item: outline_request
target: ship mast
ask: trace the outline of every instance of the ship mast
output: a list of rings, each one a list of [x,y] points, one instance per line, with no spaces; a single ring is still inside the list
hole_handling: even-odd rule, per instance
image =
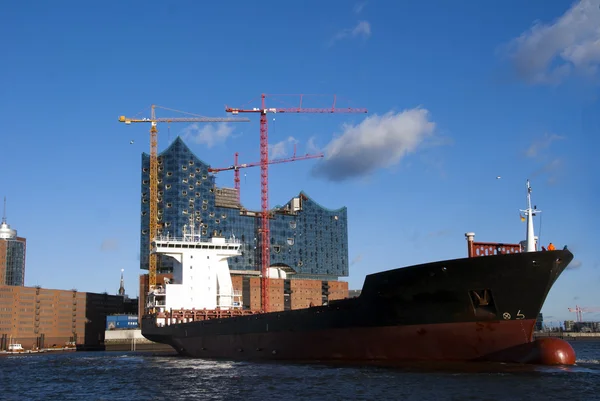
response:
[[[531,207],[531,188],[529,180],[527,180],[527,209],[520,211],[525,213],[527,218],[526,241],[526,252],[536,252],[536,247],[533,222],[533,217],[536,213],[540,213],[541,211]]]

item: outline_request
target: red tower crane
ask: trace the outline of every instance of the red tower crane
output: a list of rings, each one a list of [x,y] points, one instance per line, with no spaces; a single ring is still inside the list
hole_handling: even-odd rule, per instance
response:
[[[577,305],[576,306],[575,308],[568,308],[569,312],[573,312],[576,313],[577,322],[583,322],[583,313],[585,313],[600,312],[600,307],[581,307]]]
[[[268,270],[270,266],[270,257],[269,248],[270,240],[269,217],[268,188],[268,167],[269,163],[268,152],[268,128],[267,113],[291,113],[295,114],[302,113],[367,113],[367,109],[361,108],[340,108],[336,107],[337,96],[333,94],[333,102],[331,106],[326,108],[302,108],[303,98],[308,95],[271,95],[261,94],[261,108],[234,108],[226,106],[225,111],[236,115],[239,113],[260,113],[260,134],[261,198],[261,298],[261,304],[263,312],[269,312],[269,305]],[[275,96],[293,96],[299,98],[299,103],[296,107],[278,108],[267,108],[265,101],[267,97],[273,97]]]
[[[237,201],[240,204],[240,169],[258,166],[262,163],[260,162],[247,163],[239,164],[238,160],[239,155],[237,151],[234,155],[234,164],[230,166],[222,168],[209,168],[208,171],[210,172],[217,173],[223,171],[234,170],[234,186],[236,191]],[[325,155],[323,153],[315,154],[308,154],[301,156],[296,156],[296,145],[294,145],[294,152],[292,157],[269,160],[268,163],[273,164],[283,163],[317,158],[321,158]]]

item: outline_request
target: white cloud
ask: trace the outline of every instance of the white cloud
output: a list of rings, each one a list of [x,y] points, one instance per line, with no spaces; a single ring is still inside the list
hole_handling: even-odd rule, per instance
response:
[[[542,151],[548,148],[554,141],[563,139],[565,137],[554,134],[550,134],[546,133],[542,138],[537,139],[533,141],[529,147],[526,152],[527,157],[533,158],[537,156]]]
[[[353,8],[354,13],[356,14],[360,14],[366,5],[367,3],[365,0],[364,2],[356,3]]]
[[[550,134],[546,133],[541,137],[534,140],[525,152],[525,156],[533,160],[538,166],[535,171],[531,174],[531,178],[536,178],[542,176],[546,176],[548,185],[557,184],[558,179],[562,172],[564,167],[564,160],[560,157],[556,156],[550,149],[551,144],[556,141],[565,139],[565,137],[554,134]]]
[[[396,113],[389,112],[381,116],[377,115],[370,116],[357,125],[344,125],[342,134],[331,141],[325,148],[325,157],[313,168],[313,175],[326,178],[331,181],[342,181],[350,178],[371,175],[376,169],[388,168],[396,164],[407,154],[415,151],[429,137],[433,135],[436,123],[429,121],[429,113],[426,109],[415,108]]]
[[[217,144],[225,141],[234,131],[234,127],[226,123],[210,124],[203,124],[195,123],[183,129],[183,135],[184,139],[193,141],[198,144],[203,144],[210,148]]]
[[[119,242],[117,239],[113,238],[107,238],[102,241],[102,242],[100,247],[101,251],[105,252],[110,251],[114,251],[118,249],[119,247]]]
[[[574,260],[566,267],[571,270],[580,268],[583,264],[580,260]]]
[[[322,152],[320,148],[316,145],[315,141],[315,137],[310,137],[308,140],[306,148],[307,149],[307,153],[314,154],[320,153]]]
[[[600,0],[581,0],[576,3],[559,18],[551,24],[544,24],[536,21],[530,29],[522,33],[519,37],[512,40],[505,49],[514,63],[516,70],[520,77],[531,83],[558,83],[573,72],[592,75],[597,73],[600,62]]]
[[[329,42],[329,46],[333,46],[337,41],[347,38],[357,38],[361,37],[365,39],[371,36],[371,24],[367,21],[359,21],[355,27],[342,30],[337,33]]]
[[[359,263],[363,260],[363,256],[364,255],[360,254],[355,257],[354,257],[350,263],[350,266],[352,266]]]
[[[290,149],[293,145],[299,142],[293,137],[291,136],[286,139],[275,144],[269,146],[269,159],[274,159],[284,157],[288,155]]]

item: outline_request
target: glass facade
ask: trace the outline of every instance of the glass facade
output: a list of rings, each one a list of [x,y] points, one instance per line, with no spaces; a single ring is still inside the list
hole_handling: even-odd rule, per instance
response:
[[[158,212],[159,234],[181,237],[183,227],[192,219],[203,237],[218,235],[229,237],[234,236],[242,241],[242,256],[229,259],[230,269],[235,270],[260,270],[259,234],[260,220],[256,212],[246,210],[235,201],[235,190],[228,188],[216,188],[214,175],[208,173],[208,165],[194,155],[181,138],[177,138],[167,149],[158,155]],[[347,223],[347,211],[345,207],[335,210],[325,209],[302,192],[286,204],[272,209],[273,215],[270,224],[271,236],[270,240],[271,266],[279,266],[286,270],[296,272],[291,278],[311,278],[325,280],[335,280],[342,276],[348,276]],[[142,154],[140,268],[148,269],[149,191],[149,154]],[[168,258],[159,260],[159,270],[170,270]]]
[[[24,286],[25,254],[25,242],[17,239],[10,239],[8,240],[4,240],[6,244],[6,255],[4,259],[5,261],[5,285],[18,286]]]

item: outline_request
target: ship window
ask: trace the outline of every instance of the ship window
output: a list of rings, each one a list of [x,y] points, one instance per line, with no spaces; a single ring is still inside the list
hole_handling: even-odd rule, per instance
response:
[[[167,175],[168,177],[172,176],[172,172],[167,172]]]
[[[202,210],[207,210],[207,205],[203,204],[205,205],[202,205]]]
[[[276,245],[274,246],[273,247],[273,248],[275,252],[276,253],[280,253],[281,251],[281,247],[282,246]]]
[[[189,190],[193,190],[194,188],[194,186],[193,185],[189,185]]]
[[[210,188],[209,192],[210,190],[210,193],[212,193],[214,192],[214,188]]]
[[[219,218],[218,220],[217,218],[215,221],[216,224],[219,224],[220,222]]]
[[[182,212],[183,215],[187,215],[188,214],[188,210],[186,209],[185,208]]]
[[[143,180],[143,184],[146,185],[150,182],[147,180]]]
[[[145,210],[143,213],[142,211],[142,216],[146,216],[147,212]]]
[[[171,208],[172,206],[172,204],[171,203],[167,203],[167,208]]]
[[[207,179],[207,175],[205,174],[203,174],[202,177],[203,180],[206,180]]]
[[[184,183],[188,183],[188,179],[187,178],[183,178],[185,179],[182,179],[183,184]]]
[[[205,199],[203,199],[202,202],[203,204],[207,204],[209,202]]]
[[[226,219],[227,216],[224,214],[222,214],[221,217],[222,219]]]
[[[183,196],[186,196],[187,195],[187,191],[185,190],[183,190],[182,193]]]
[[[171,188],[171,184],[167,184],[165,187],[167,190]]]
[[[200,193],[198,192],[196,192],[195,195],[196,197],[200,197]]]
[[[194,163],[191,159],[189,162],[189,165],[193,165]]]
[[[211,218],[214,217],[214,212],[210,212],[209,214],[209,218],[210,216]]]
[[[148,168],[143,168],[142,171],[144,172],[148,172]]]
[[[196,173],[200,173],[200,168],[196,168],[195,172],[196,170]]]
[[[207,233],[207,231],[206,230],[202,230],[202,235],[206,235]]]
[[[158,184],[162,184],[163,180],[161,179],[159,179],[157,180]]]
[[[165,168],[161,166],[162,167],[157,168],[159,169],[157,170],[162,172],[164,169]]]
[[[182,170],[187,170],[187,166],[183,165],[182,168]]]

